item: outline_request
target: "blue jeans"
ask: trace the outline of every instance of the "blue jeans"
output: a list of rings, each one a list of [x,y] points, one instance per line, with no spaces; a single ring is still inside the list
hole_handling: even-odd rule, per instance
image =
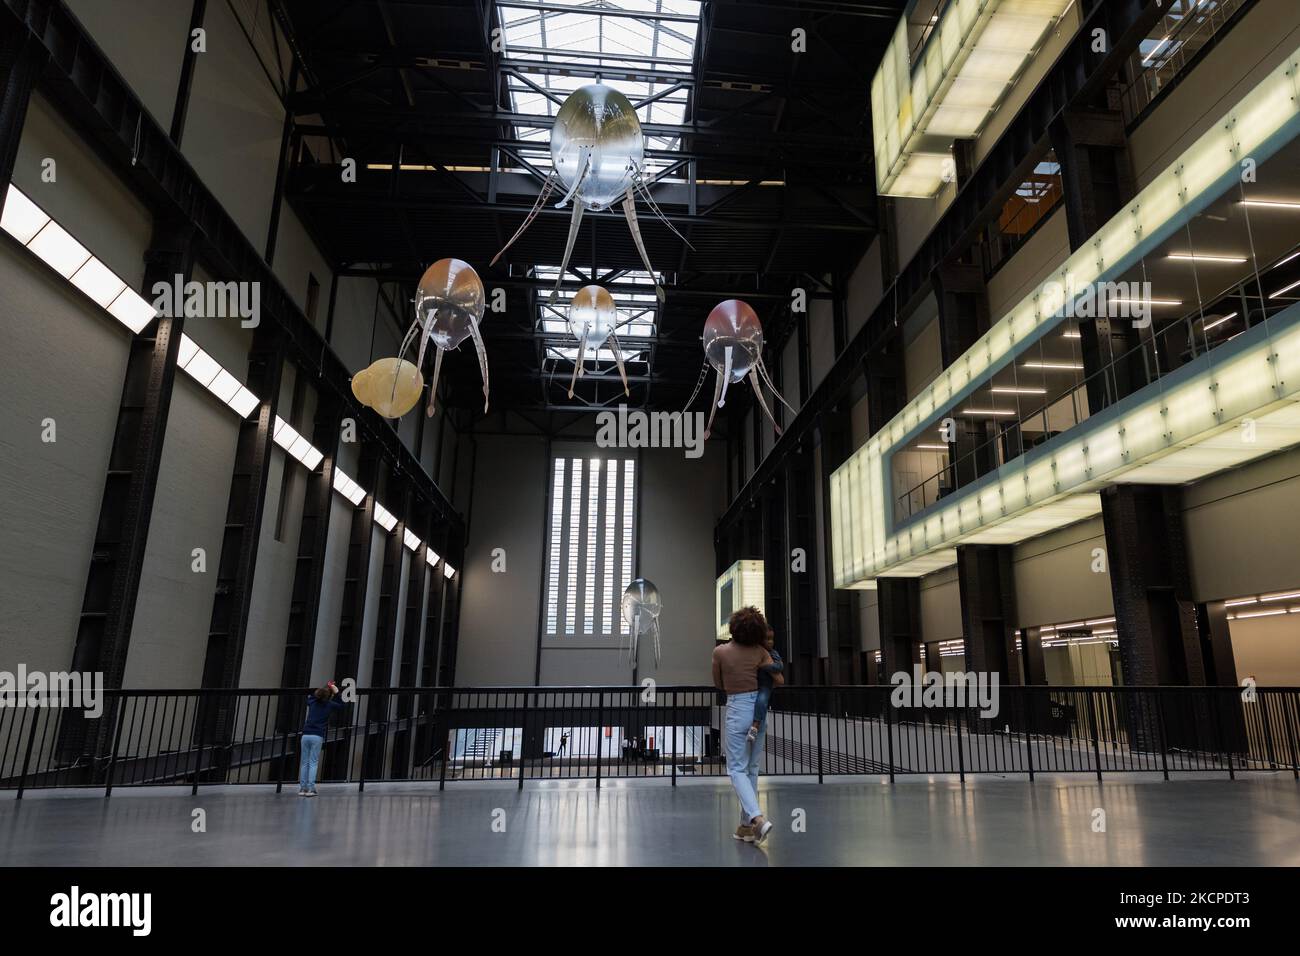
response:
[[[741,822],[746,825],[762,814],[757,797],[758,774],[764,743],[766,729],[765,724],[760,724],[757,737],[751,744],[747,735],[755,714],[755,705],[758,691],[728,695],[723,734],[728,773],[741,805]]]
[[[319,735],[310,735],[304,734],[301,738],[301,752],[299,786],[301,790],[315,792],[317,772],[323,741],[323,737]]]
[[[753,719],[763,725],[765,721],[773,688],[772,685],[763,685],[761,682],[756,694],[756,696]]]

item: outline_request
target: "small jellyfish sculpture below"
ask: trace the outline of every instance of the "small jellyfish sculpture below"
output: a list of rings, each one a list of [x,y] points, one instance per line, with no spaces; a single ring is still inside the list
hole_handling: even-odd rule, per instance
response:
[[[383,417],[391,419],[399,418],[409,411],[419,402],[423,387],[423,377],[415,365],[403,358],[381,358],[352,377],[351,386],[353,393],[362,404],[373,409]]]
[[[620,201],[636,247],[648,273],[654,276],[636,216],[635,195],[638,190],[651,210],[681,239],[651,196],[645,177],[644,136],[634,107],[624,94],[599,82],[583,86],[569,94],[557,112],[550,139],[552,170],[539,192],[538,199],[521,226],[492,261],[493,265],[530,225],[558,184],[566,190],[557,207],[574,202],[565,250],[551,298],[554,302],[571,256],[584,210],[601,211]],[[656,283],[656,293],[662,301],[665,294]]]
[[[748,376],[759,403],[779,436],[781,430],[762,396],[760,381],[768,387],[777,399],[793,411],[792,407],[780,394],[771,380],[762,359],[763,335],[760,322],[752,307],[740,299],[728,299],[715,306],[706,320],[702,337],[706,363],[714,368],[717,374],[713,402],[705,432],[705,439],[709,436],[716,410],[724,406],[727,388]],[[693,402],[705,375],[703,371],[699,382],[687,405]]]
[[[636,665],[639,637],[648,634],[652,636],[656,668],[660,664],[661,654],[658,618],[663,608],[657,586],[641,577],[632,581],[624,592],[621,603],[621,612],[630,629],[630,658],[634,669]]]
[[[485,310],[485,291],[479,276],[469,264],[459,259],[446,258],[432,264],[420,279],[415,300],[415,319],[402,341],[397,358],[381,359],[353,377],[353,392],[359,400],[386,418],[397,418],[409,411],[417,402],[424,383],[421,370],[428,346],[432,342],[436,351],[426,415],[434,415],[438,380],[444,351],[458,348],[468,337],[473,339],[483,381],[484,411],[488,410],[489,378],[486,351],[479,327]],[[404,358],[418,335],[419,344],[415,362],[411,363]]]
[[[597,285],[588,285],[579,289],[570,302],[567,318],[568,325],[578,344],[578,348],[573,375],[569,386],[568,397],[573,398],[576,379],[582,375],[587,350],[591,349],[596,355],[607,342],[611,345],[625,393],[630,394],[621,350],[616,333],[618,313],[614,301],[607,290]]]

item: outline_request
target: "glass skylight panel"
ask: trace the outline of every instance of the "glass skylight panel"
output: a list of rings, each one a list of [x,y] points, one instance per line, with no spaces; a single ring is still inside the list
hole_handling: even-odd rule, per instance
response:
[[[451,579],[457,571],[451,566],[444,561],[443,567],[443,571],[445,579]]]
[[[440,556],[431,548],[426,547],[426,562],[430,568],[435,567],[440,559]]]
[[[404,529],[403,541],[405,546],[412,552],[418,551],[422,543],[418,537],[408,529]]]
[[[519,66],[520,77],[509,78],[513,112],[553,118],[566,94],[600,77],[636,104],[665,91],[676,76],[689,77],[693,65],[700,7],[698,0],[625,0],[619,3],[581,3],[574,0],[542,5],[526,0],[498,0],[498,14],[503,25],[504,57]],[[687,92],[680,89],[636,110],[643,124],[680,124],[684,121]],[[538,141],[539,150],[525,152],[529,161],[549,168],[548,126],[517,125],[519,139]],[[676,135],[647,135],[648,149],[675,150],[680,142]],[[667,166],[667,160],[647,160],[649,173]],[[644,19],[625,15],[630,12],[647,14]]]

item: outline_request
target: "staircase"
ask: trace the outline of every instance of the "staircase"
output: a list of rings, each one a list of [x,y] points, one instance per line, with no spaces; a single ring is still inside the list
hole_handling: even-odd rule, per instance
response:
[[[472,741],[467,745],[463,757],[464,761],[481,761],[486,764],[496,752],[496,744],[500,734],[497,729],[489,729],[478,733]]]

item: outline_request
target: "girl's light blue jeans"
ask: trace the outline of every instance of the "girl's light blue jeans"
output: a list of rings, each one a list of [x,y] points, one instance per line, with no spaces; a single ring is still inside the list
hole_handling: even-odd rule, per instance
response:
[[[760,725],[757,737],[752,743],[747,736],[753,720],[757,691],[728,695],[724,725],[724,746],[729,776],[741,804],[741,824],[748,824],[763,813],[758,804],[757,791],[759,768],[763,751],[766,729],[765,722]]]
[[[299,780],[300,790],[315,792],[317,772],[324,737],[317,735],[302,735],[301,742],[300,776]]]

